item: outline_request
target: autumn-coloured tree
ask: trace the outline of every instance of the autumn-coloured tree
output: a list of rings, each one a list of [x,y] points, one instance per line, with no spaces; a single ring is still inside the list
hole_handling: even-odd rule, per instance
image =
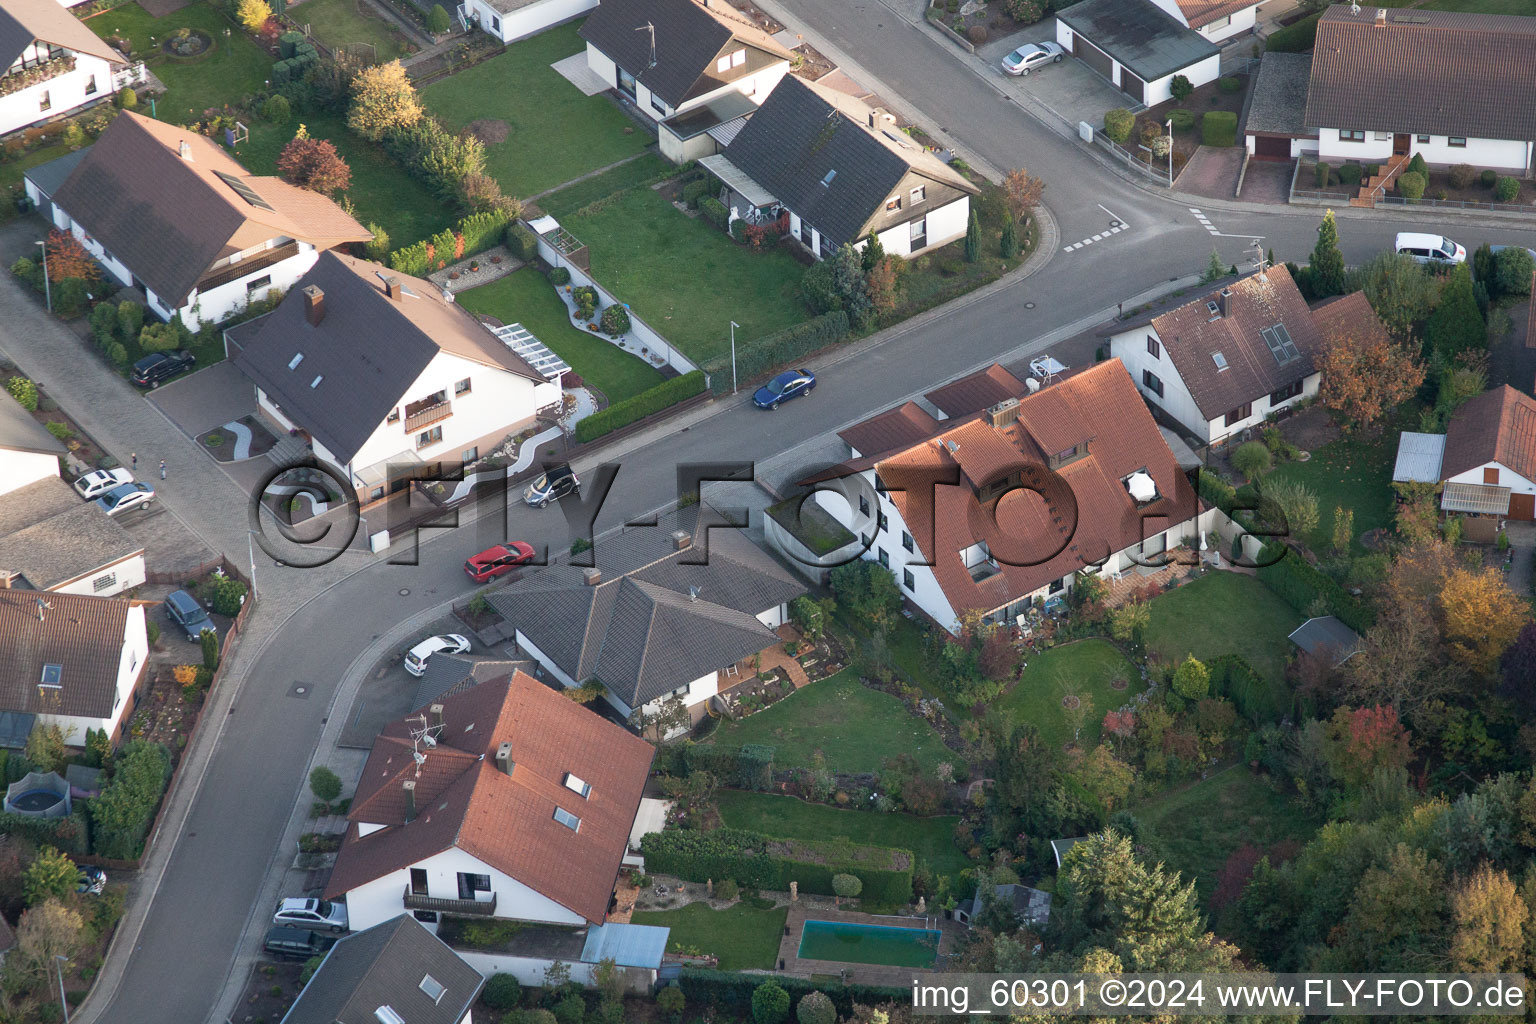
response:
[[[271,6],[264,0],[239,0],[237,11],[238,21],[250,32],[260,32],[272,15]]]
[[[1215,888],[1210,899],[1212,909],[1218,911],[1236,902],[1263,856],[1263,850],[1254,844],[1245,842],[1230,855],[1218,874]]]
[[[51,229],[47,238],[46,251],[48,275],[50,280],[56,282],[69,278],[77,278],[90,281],[100,278],[100,268],[77,238],[72,233]]]
[[[1354,536],[1354,509],[1336,506],[1334,516],[1332,531],[1332,548],[1335,553],[1342,555],[1347,553]]]
[[[1072,773],[1079,783],[1099,800],[1107,812],[1112,810],[1127,800],[1135,781],[1135,771],[1130,765],[1119,759],[1107,745],[1100,745],[1085,757]]]
[[[1402,725],[1395,710],[1388,705],[1366,708],[1339,708],[1328,725],[1329,744],[1328,757],[1334,776],[1346,785],[1357,787],[1368,783],[1378,769],[1400,769],[1406,767],[1411,755],[1411,744],[1408,732]]]
[[[1407,344],[1395,343],[1385,331],[1373,324],[1368,328],[1330,332],[1315,365],[1321,375],[1320,399],[1326,407],[1340,414],[1348,428],[1356,430],[1372,426],[1399,404],[1413,395],[1424,381],[1425,368]]]
[[[1134,735],[1136,724],[1135,713],[1130,711],[1110,711],[1105,714],[1102,724],[1102,731],[1121,738],[1128,738]]]
[[[1358,704],[1386,704],[1402,716],[1411,716],[1428,703],[1449,697],[1463,685],[1467,671],[1459,664],[1451,661],[1442,642],[1430,606],[1394,604],[1384,599],[1378,622],[1364,636],[1361,651],[1346,662],[1341,690],[1346,699]]]
[[[284,180],[296,186],[328,196],[338,191],[345,191],[350,185],[350,168],[330,141],[301,136],[293,139],[282,150],[277,161],[277,169]]]
[[[869,297],[872,310],[877,317],[895,311],[898,298],[897,257],[884,256],[866,273],[866,291]]]
[[[1419,546],[1433,542],[1438,536],[1438,485],[1430,482],[1413,481],[1392,484],[1399,498],[1395,508],[1394,527],[1400,538],[1410,545]]]
[[[1452,931],[1449,950],[1450,970],[1466,972],[1486,972],[1517,971],[1523,968],[1525,951],[1524,927],[1529,917],[1529,910],[1507,874],[1484,863],[1454,889],[1451,895]]]
[[[42,982],[56,966],[55,956],[71,957],[78,951],[80,938],[84,925],[80,914],[55,899],[50,899],[25,911],[22,915],[16,929],[16,946],[7,959],[7,971],[13,968]]]
[[[1491,567],[1478,571],[1462,568],[1455,569],[1447,576],[1440,594],[1440,604],[1444,625],[1444,636],[1453,657],[1481,675],[1491,673],[1505,650],[1511,646],[1528,619],[1529,609],[1525,601],[1514,593],[1499,570]]]
[[[1023,168],[1015,168],[1006,175],[1003,185],[1009,210],[1017,222],[1023,223],[1027,217],[1041,202],[1045,185],[1042,179],[1031,175]]]
[[[991,632],[982,643],[978,658],[978,667],[986,678],[996,681],[1011,679],[1020,659],[1007,630],[997,629]]]
[[[348,127],[357,134],[376,143],[393,130],[408,127],[420,121],[423,115],[421,104],[403,66],[397,60],[361,70],[352,81],[352,98],[347,117]]]

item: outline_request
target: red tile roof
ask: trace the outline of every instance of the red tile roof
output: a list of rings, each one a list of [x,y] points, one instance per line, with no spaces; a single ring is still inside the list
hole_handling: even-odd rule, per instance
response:
[[[839,437],[862,456],[873,456],[910,445],[939,429],[939,421],[913,402],[908,402],[879,414],[839,432]]]
[[[123,655],[131,601],[122,598],[0,588],[0,711],[100,718],[111,718],[116,705],[118,674]],[[60,665],[59,688],[41,688],[43,665]]]
[[[654,753],[647,743],[520,671],[504,679],[482,683],[442,701],[444,727],[418,769],[414,761],[411,732],[422,720],[402,719],[385,726],[368,758],[348,817],[352,821],[326,891],[331,898],[455,846],[592,922],[602,922]],[[514,767],[510,775],[498,769],[494,757],[501,742],[511,742]],[[403,781],[415,779],[415,817],[407,822]],[[568,772],[591,784],[585,799],[563,784]],[[581,819],[576,832],[552,819],[557,806]],[[361,837],[359,824],[384,824],[384,828]]]
[[[1447,479],[1491,462],[1496,462],[1530,481],[1536,481],[1536,400],[1505,384],[1467,401],[1457,410],[1448,426],[1442,468],[1442,479]]]
[[[1257,6],[1256,0],[1178,0],[1178,5],[1190,28],[1197,29],[1219,19],[1250,7]]]
[[[1312,311],[1313,320],[1322,338],[1340,337],[1352,339],[1358,342],[1376,339],[1390,341],[1387,331],[1362,291],[1331,299],[1314,307]]]
[[[925,394],[925,398],[948,417],[957,418],[983,410],[1004,400],[1025,393],[1025,384],[999,364],[993,364],[984,370],[968,375]]]

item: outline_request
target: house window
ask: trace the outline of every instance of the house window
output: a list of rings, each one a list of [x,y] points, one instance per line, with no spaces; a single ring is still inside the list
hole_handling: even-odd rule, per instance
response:
[[[1059,578],[1052,581],[1049,585],[1047,589],[1048,594],[1055,594],[1060,592],[1065,589],[1065,584],[1063,580]]]
[[[1447,141],[1447,145],[1452,148],[1464,148],[1468,145],[1465,137],[1448,137]]]
[[[1362,142],[1366,141],[1366,133],[1362,130],[1340,130],[1339,135],[1341,141],[1354,142]]]
[[[500,31],[500,25],[499,18],[493,15],[490,20],[491,26],[491,30],[499,35]]]
[[[477,892],[491,892],[491,881],[489,875],[460,872],[457,874],[458,892],[458,898],[462,900],[475,900]]]
[[[580,821],[578,817],[562,808],[556,807],[553,813],[554,820],[563,825],[574,832],[579,831]]]
[[[1148,336],[1147,341],[1147,351],[1150,356],[1155,359],[1159,359],[1161,351],[1160,342],[1152,336]]]
[[[1418,144],[1429,144],[1431,141],[1431,136],[1426,134],[1420,134],[1415,137]]]
[[[446,990],[444,986],[429,974],[424,975],[419,985],[420,989],[435,1005],[439,1003]]]
[[[888,569],[889,567],[889,557],[887,552],[883,547],[877,550],[877,557],[881,566]]]
[[[649,102],[652,109],[658,114],[665,116],[667,112],[665,104],[658,100],[654,93],[651,93]]]
[[[914,540],[910,533],[904,530],[902,533],[902,547],[910,553],[914,551]]]
[[[591,789],[591,784],[570,773],[566,773],[563,780],[563,785],[570,790],[585,799],[589,796]]]
[[[471,380],[468,378],[455,382],[454,391],[455,396],[466,394],[471,392]]]
[[[904,568],[903,573],[903,584],[906,589],[910,591],[915,591],[915,577],[912,571]]]
[[[438,921],[438,914],[434,911],[423,911],[419,910],[413,912],[413,917],[417,920],[427,924],[436,924]]]
[[[410,890],[413,895],[423,896],[428,895],[428,877],[425,869],[413,868],[410,871]]]
[[[870,508],[867,496],[860,494],[858,501],[858,509],[861,516],[867,517],[870,513]]]
[[[1499,485],[1499,467],[1485,467],[1483,471],[1483,483],[1486,485]]]
[[[743,66],[746,58],[745,48],[741,48],[728,55],[721,56],[717,61],[717,73],[727,73],[731,68]]]
[[[426,431],[419,434],[416,440],[416,448],[423,448],[442,441],[442,429],[441,425],[437,425]]]
[[[87,81],[85,91],[85,95],[92,95],[96,94],[98,86],[96,76],[92,75]]]
[[[1163,397],[1164,393],[1163,383],[1158,376],[1147,370],[1143,370],[1143,384],[1147,390],[1155,394],[1159,397]]]
[[[114,571],[110,573],[106,573],[96,578],[93,582],[93,590],[98,593],[102,591],[107,590],[115,586],[117,582],[117,577]]]
[[[1374,135],[1376,141],[1389,141],[1392,137],[1392,133],[1384,132],[1375,132]]]
[[[910,222],[910,250],[915,251],[926,246],[926,217],[921,217]]]
[[[48,111],[51,107],[50,91],[44,90],[40,96],[40,111]]]
[[[1244,403],[1244,404],[1228,412],[1224,417],[1225,425],[1229,427],[1248,418],[1251,414],[1251,403]]]
[[[888,211],[901,210],[902,201],[900,196],[893,196],[886,201],[885,208]]]
[[[386,418],[386,424],[392,424],[399,421],[400,417],[399,407],[391,409]]]
[[[914,205],[925,201],[926,195],[925,186],[918,186],[911,189],[910,196],[910,201]]]
[[[371,489],[369,493],[369,501],[375,501],[385,498],[386,490],[382,485]]]
[[[1301,395],[1303,390],[1303,384],[1301,380],[1271,393],[1269,403],[1272,408]]]
[[[246,286],[248,294],[253,293],[262,289],[271,288],[272,280],[270,275],[264,275],[260,277],[247,282]]]
[[[1205,26],[1205,30],[1208,34],[1229,26],[1231,23],[1231,16],[1228,15],[1210,22]]]
[[[888,526],[888,520],[886,514],[882,511],[877,513],[877,532],[885,532]]]

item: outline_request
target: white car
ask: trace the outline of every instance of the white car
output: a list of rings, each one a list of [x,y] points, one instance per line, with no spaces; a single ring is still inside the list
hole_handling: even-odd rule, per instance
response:
[[[442,653],[457,654],[470,650],[470,643],[464,636],[456,634],[444,634],[432,637],[419,643],[405,655],[404,664],[406,671],[415,676],[422,676],[425,672],[427,660],[433,655]]]
[[[1401,232],[1396,235],[1394,246],[1397,253],[1410,256],[1417,262],[1423,264],[1432,263],[1450,265],[1465,262],[1467,254],[1465,247],[1446,237],[1435,234],[1411,232]]]
[[[327,929],[333,932],[343,932],[349,929],[348,913],[345,904],[320,899],[286,898],[279,901],[273,917],[274,925],[316,930]]]
[[[128,469],[119,467],[114,469],[93,471],[85,474],[75,480],[73,486],[81,497],[88,500],[93,500],[100,497],[107,492],[121,485],[133,482],[132,474]]]
[[[1062,46],[1054,42],[1045,41],[1023,45],[1004,58],[1001,63],[1002,70],[1007,74],[1013,76],[1024,76],[1048,63],[1057,63],[1062,60],[1065,52]]]
[[[148,485],[141,482],[118,484],[96,499],[96,504],[109,516],[115,516],[123,512],[137,508],[147,508],[152,505],[156,495],[154,490]]]

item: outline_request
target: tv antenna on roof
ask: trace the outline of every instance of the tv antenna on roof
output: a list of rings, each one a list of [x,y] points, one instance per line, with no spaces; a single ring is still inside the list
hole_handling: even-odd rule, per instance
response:
[[[635,32],[645,31],[649,33],[650,43],[650,59],[647,66],[647,70],[653,69],[657,63],[655,41],[655,32],[653,23],[649,21],[644,25],[636,28]]]
[[[1358,15],[1361,11],[1360,5],[1358,4],[1357,0],[1351,0],[1350,7],[1350,11],[1351,15]]]
[[[1254,238],[1250,244],[1252,255],[1251,262],[1260,277],[1263,278],[1270,264],[1260,238]]]
[[[407,720],[413,748],[412,758],[416,766],[416,774],[420,775],[420,770],[426,759],[426,751],[436,747],[438,735],[442,729],[442,725],[429,725],[427,715],[423,713]]]

